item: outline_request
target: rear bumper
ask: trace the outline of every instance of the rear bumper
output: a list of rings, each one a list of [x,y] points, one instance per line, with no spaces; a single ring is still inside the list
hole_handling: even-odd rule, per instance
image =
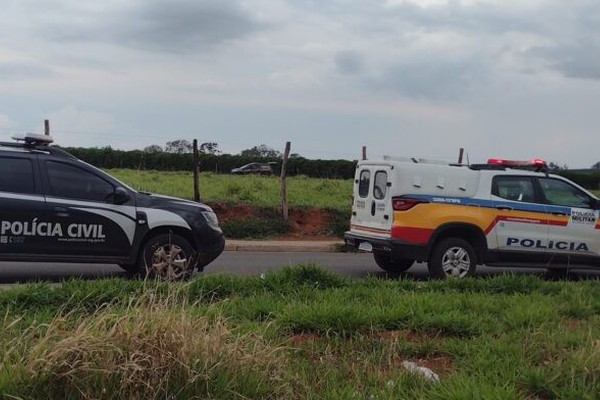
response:
[[[359,245],[364,242],[370,243],[373,249],[373,252],[382,252],[391,254],[392,258],[399,259],[412,259],[418,261],[426,261],[428,257],[430,248],[429,244],[414,244],[405,242],[401,240],[392,239],[376,238],[351,232],[346,232],[344,236],[345,242],[349,246],[358,249]]]

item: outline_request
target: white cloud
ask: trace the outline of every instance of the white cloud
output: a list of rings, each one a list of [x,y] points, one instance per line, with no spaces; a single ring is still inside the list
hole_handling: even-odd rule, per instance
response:
[[[133,148],[183,137],[223,142],[222,148],[245,148],[262,143],[278,148],[280,143],[293,138],[297,149],[319,150],[305,156],[354,155],[361,144],[369,144],[373,154],[396,148],[400,155],[455,155],[457,143],[484,158],[491,153],[511,156],[536,150],[552,155],[553,161],[575,167],[594,163],[598,156],[591,144],[597,141],[597,105],[600,101],[600,4],[595,0],[375,0],[235,0],[228,2],[181,0],[172,1],[108,0],[103,2],[7,0],[0,15],[0,24],[9,35],[0,36],[0,108],[11,129],[26,130],[48,117],[60,143]],[[389,146],[399,139],[400,146]]]

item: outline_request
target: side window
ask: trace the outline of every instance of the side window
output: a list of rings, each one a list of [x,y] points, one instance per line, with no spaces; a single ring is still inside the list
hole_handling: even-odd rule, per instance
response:
[[[30,159],[22,158],[0,157],[0,192],[10,192],[24,194],[34,194],[35,192],[33,169],[32,163]]]
[[[50,194],[57,197],[104,202],[110,201],[114,191],[113,185],[96,175],[78,167],[58,162],[48,161],[46,163],[49,185]]]
[[[371,175],[369,170],[364,170],[360,172],[359,183],[359,196],[363,198],[367,197],[369,193],[370,181],[370,175]]]
[[[535,193],[532,179],[530,177],[508,176],[496,176],[493,180],[492,194],[505,199],[513,201],[526,202],[535,202]]]
[[[583,208],[591,208],[591,199],[587,194],[575,187],[561,180],[549,178],[540,178],[539,180],[546,203],[554,205],[559,205]]]
[[[373,192],[375,199],[384,199],[386,195],[387,187],[387,173],[384,171],[377,171],[375,174],[374,187]]]

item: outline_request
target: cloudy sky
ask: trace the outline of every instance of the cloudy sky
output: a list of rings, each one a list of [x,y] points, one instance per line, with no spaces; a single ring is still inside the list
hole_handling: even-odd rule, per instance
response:
[[[181,139],[217,142],[223,151],[233,153],[262,143],[281,151],[286,141],[292,141],[292,151],[309,158],[357,158],[364,144],[371,159],[383,155],[436,157],[455,161],[460,147],[464,147],[472,163],[491,157],[522,158],[540,157],[574,168],[587,167],[600,160],[600,1],[590,0],[114,0],[91,2],[76,0],[4,0],[0,18],[0,137],[5,139],[14,132],[43,132],[43,120],[49,118],[56,141],[64,146],[106,146],[129,149]]]

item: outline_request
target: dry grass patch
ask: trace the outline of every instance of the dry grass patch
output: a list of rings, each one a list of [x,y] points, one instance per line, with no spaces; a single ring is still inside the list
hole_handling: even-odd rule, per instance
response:
[[[192,313],[193,307],[174,304],[170,299],[149,301],[145,297],[123,310],[112,307],[106,307],[89,316],[75,316],[74,312],[59,315],[50,323],[27,329],[17,341],[31,345],[16,365],[20,374],[18,393],[37,398],[68,398],[103,399],[123,398],[136,399],[171,398],[276,398],[282,396],[284,388],[283,371],[285,364],[283,349],[272,345],[258,334],[235,334],[228,326],[227,321],[220,317],[210,318]]]

